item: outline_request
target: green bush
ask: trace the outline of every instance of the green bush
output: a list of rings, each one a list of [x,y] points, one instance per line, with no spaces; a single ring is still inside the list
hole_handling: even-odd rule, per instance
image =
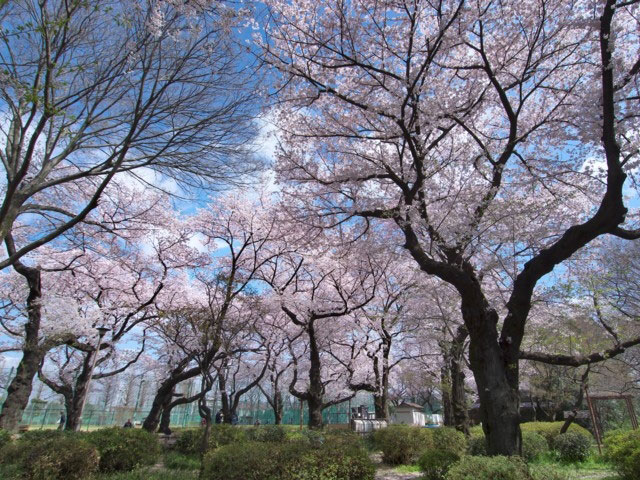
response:
[[[431,429],[398,425],[385,428],[375,431],[373,437],[375,446],[383,452],[383,461],[388,464],[407,464],[414,463],[423,453],[431,448],[433,444],[432,441]]]
[[[26,460],[24,460],[31,450],[37,447],[45,441],[57,439],[62,439],[71,435],[67,432],[52,430],[36,430],[23,433],[16,441],[6,443],[0,450],[0,464],[11,465],[20,465]]]
[[[85,434],[87,441],[96,447],[100,455],[100,472],[130,471],[140,466],[154,464],[159,457],[161,449],[156,436],[142,429],[124,428],[115,427],[96,430]]]
[[[541,435],[535,432],[525,431],[522,434],[522,457],[528,462],[535,459],[549,450],[548,444],[545,438]]]
[[[211,451],[205,456],[201,480],[374,480],[375,469],[364,449],[340,445],[324,444],[316,448],[306,443],[283,443],[247,442],[227,445]]]
[[[530,465],[529,467],[530,473],[532,480],[570,480],[574,478],[567,472],[560,470],[554,466],[548,465]]]
[[[478,457],[468,456],[462,458],[460,461],[452,465],[445,477],[446,480],[531,480],[527,465],[520,457],[505,457],[501,456],[489,457]]]
[[[418,462],[420,469],[424,474],[424,480],[443,480],[451,466],[460,460],[460,455],[450,451],[444,450],[430,450],[421,455]]]
[[[179,432],[177,435],[176,441],[171,449],[176,451],[185,455],[200,455],[202,436],[204,432],[203,429],[186,429]]]
[[[11,434],[5,430],[0,429],[0,450],[5,445],[11,442]]]
[[[258,426],[247,429],[246,434],[247,440],[274,443],[281,443],[287,441],[287,433],[285,428],[279,425],[265,425],[263,426]]]
[[[474,436],[472,435],[469,441],[468,446],[468,451],[470,455],[477,456],[486,456],[487,454],[486,439],[483,434],[483,436]]]
[[[467,441],[465,435],[461,432],[453,428],[447,427],[442,427],[431,430],[432,444],[434,448],[439,450],[457,454],[460,458],[467,450]]]
[[[611,463],[622,478],[626,480],[634,480],[640,478],[640,429],[633,431],[617,431],[607,435],[604,441],[606,449],[606,458]]]
[[[553,448],[554,441],[557,436],[560,435],[560,430],[565,422],[559,421],[557,422],[527,422],[520,425],[522,432],[534,432],[543,436],[547,440],[548,448]],[[579,425],[572,423],[569,428],[567,433],[572,432],[578,433],[583,435],[587,438],[591,440],[592,436],[589,431]]]
[[[219,424],[211,426],[210,448],[215,448],[236,443],[241,443],[247,440],[244,428],[226,424]]]
[[[553,443],[553,448],[556,452],[561,460],[567,462],[580,462],[586,460],[589,455],[591,447],[591,440],[580,433],[574,432],[567,432],[567,433],[556,436]]]
[[[198,457],[186,455],[180,453],[174,452],[168,452],[164,460],[164,464],[167,469],[174,470],[197,470],[200,466],[200,462]]]
[[[69,436],[46,439],[40,441],[30,441],[31,448],[22,456],[22,469],[26,478],[33,480],[80,480],[89,477],[98,470],[99,454],[95,447],[83,440]]]
[[[549,449],[546,439],[541,435],[531,431],[522,431],[522,456],[527,461],[531,461],[549,450]],[[478,456],[487,456],[486,440],[484,436],[472,436],[469,442],[469,446],[468,450],[471,455]]]

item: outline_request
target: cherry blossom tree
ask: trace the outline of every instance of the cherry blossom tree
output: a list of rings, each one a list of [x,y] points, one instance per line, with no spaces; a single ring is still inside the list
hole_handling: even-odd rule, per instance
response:
[[[369,303],[375,296],[377,286],[380,280],[380,272],[370,257],[308,248],[289,245],[278,255],[264,265],[261,271],[261,277],[271,288],[275,294],[272,301],[281,309],[295,328],[290,334],[289,349],[293,365],[292,377],[289,386],[289,392],[297,398],[307,403],[309,410],[309,427],[315,429],[323,427],[322,410],[332,405],[341,403],[355,394],[349,387],[350,371],[341,367],[355,359],[355,344],[346,349],[348,357],[342,362],[333,362],[337,370],[328,368],[331,358],[337,355],[329,352],[329,346],[353,327],[351,315]],[[327,398],[327,386],[332,383],[344,385],[342,389],[334,387],[339,393],[333,398]],[[287,239],[283,237],[282,241],[287,243]]]
[[[607,234],[629,239],[640,237],[634,212],[630,216],[622,193],[629,171],[637,167],[638,5],[637,0],[499,2],[454,0],[434,3],[411,1],[359,1],[349,2],[268,0],[270,22],[260,43],[264,60],[280,71],[278,123],[283,138],[276,167],[293,213],[310,227],[360,226],[360,232],[393,230],[421,270],[452,285],[461,297],[461,315],[469,335],[470,364],[478,390],[481,415],[490,453],[510,455],[520,452],[519,381],[520,350],[535,290],[541,279],[595,239]],[[488,264],[501,265],[505,303],[492,304],[483,272]]]
[[[0,58],[1,67],[0,80],[0,157],[4,174],[0,189],[0,241],[12,244],[0,260],[0,269],[12,264],[22,256],[76,226],[96,207],[108,183],[121,171],[147,180],[149,171],[172,178],[186,185],[210,184],[211,188],[238,181],[258,165],[251,153],[250,142],[256,131],[253,121],[257,97],[251,92],[257,80],[233,36],[233,24],[242,20],[241,11],[223,2],[205,3],[165,1],[149,2],[109,0],[96,6],[80,0],[27,0],[1,3]]]
[[[240,341],[246,332],[256,332],[249,327],[256,319],[250,306],[253,301],[252,285],[262,265],[273,256],[266,247],[274,232],[274,218],[268,214],[271,204],[261,196],[250,198],[241,190],[219,197],[213,204],[202,210],[191,220],[195,241],[200,242],[204,261],[192,274],[192,278],[185,277],[175,290],[166,290],[157,308],[165,312],[164,319],[155,328],[171,349],[166,356],[170,370],[158,389],[143,427],[152,432],[158,427],[162,414],[166,419],[161,428],[167,431],[170,410],[175,406],[172,399],[175,387],[181,382],[203,374],[203,388],[211,388],[215,379],[210,375],[215,363],[244,349],[254,349],[248,343]],[[202,397],[204,393],[200,392],[192,401]],[[204,420],[211,421],[206,414]]]

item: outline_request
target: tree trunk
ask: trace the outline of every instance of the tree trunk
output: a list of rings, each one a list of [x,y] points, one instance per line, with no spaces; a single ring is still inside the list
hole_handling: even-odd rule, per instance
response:
[[[498,314],[488,307],[482,296],[480,301],[470,302],[463,295],[462,312],[470,337],[470,363],[476,382],[480,403],[480,415],[487,442],[487,452],[491,455],[519,455],[521,451],[521,440],[519,408],[518,363],[508,363],[498,342],[499,337],[496,326],[498,321]]]
[[[323,428],[323,421],[322,417],[323,405],[322,399],[310,395],[307,401],[308,409],[309,413],[308,428],[317,430]]]
[[[374,398],[375,418],[378,419],[383,419],[388,421],[389,417],[388,400],[388,396],[387,398],[386,392],[379,394],[374,394]]]
[[[469,436],[469,416],[467,407],[465,387],[464,360],[464,344],[468,334],[467,329],[463,326],[458,328],[451,347],[450,364],[449,372],[451,377],[450,381],[451,393],[451,408],[453,416],[453,426],[458,430]]]
[[[323,407],[323,389],[321,373],[321,362],[320,355],[315,336],[314,323],[310,320],[307,331],[309,339],[310,362],[309,377],[309,385],[307,401],[309,412],[309,416],[308,425],[310,429],[323,429],[322,413]]]
[[[446,350],[444,357],[444,363],[441,369],[441,386],[443,417],[444,425],[450,427],[454,427],[453,411],[451,395],[452,391],[451,384],[451,376],[450,369],[449,352]]]
[[[173,408],[172,403],[173,392],[166,400],[166,402],[163,406],[159,425],[158,432],[163,434],[170,435],[171,433],[170,425],[171,419],[171,413]]]
[[[282,395],[280,391],[276,391],[274,395],[274,403],[273,407],[275,420],[275,424],[278,425],[282,424],[283,412],[283,402]]]
[[[79,429],[81,425],[82,419],[81,403],[84,396],[88,394],[89,380],[89,376],[94,356],[99,353],[95,351],[84,356],[82,368],[75,382],[75,386],[69,406],[67,408],[67,418],[65,426],[65,430],[71,431],[75,431]]]
[[[143,424],[143,428],[150,432],[154,432],[158,427],[163,410],[172,400],[175,387],[181,382],[197,376],[200,372],[200,368],[195,367],[183,372],[184,365],[173,370],[171,376],[163,381],[157,391],[152,403],[151,408]]]
[[[27,300],[28,318],[25,328],[25,339],[22,358],[16,370],[16,374],[7,388],[7,395],[0,413],[0,428],[12,432],[17,431],[23,412],[27,406],[33,384],[33,380],[46,353],[46,348],[39,345],[39,331],[41,320],[41,277],[40,272],[37,268],[27,267],[16,261],[13,268],[27,280],[29,291]]]

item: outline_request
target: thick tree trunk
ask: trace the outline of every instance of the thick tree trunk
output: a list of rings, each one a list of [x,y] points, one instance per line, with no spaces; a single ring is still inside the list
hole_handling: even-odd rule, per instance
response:
[[[70,404],[67,408],[67,418],[64,430],[75,431],[80,428],[82,420],[82,415],[81,406],[83,397],[88,394],[89,380],[89,376],[93,359],[93,356],[99,354],[96,352],[92,352],[84,356],[82,368],[75,382],[75,386]]]
[[[172,400],[173,394],[168,397],[166,402],[163,407],[162,411],[159,425],[158,432],[163,434],[170,435],[171,433],[170,425],[171,419],[171,413],[173,408],[172,404]]]
[[[498,319],[497,313],[484,305],[485,301],[471,302],[463,297],[462,313],[470,334],[470,363],[476,382],[480,403],[480,414],[487,443],[487,450],[490,455],[517,455],[521,453],[521,440],[519,408],[518,363],[507,362],[501,347],[498,342],[498,333],[496,327]]]
[[[186,371],[181,370],[185,366],[174,369],[170,377],[164,380],[158,389],[152,403],[150,411],[143,423],[143,428],[150,432],[154,432],[158,427],[163,410],[172,400],[175,387],[181,382],[197,376],[201,371],[197,366]]]
[[[380,419],[389,420],[388,398],[385,392],[378,394],[374,394],[374,398],[375,418]]]
[[[46,348],[39,344],[39,331],[41,320],[41,275],[38,269],[24,266],[17,261],[13,268],[27,280],[29,291],[27,300],[28,318],[25,328],[25,339],[22,358],[16,370],[16,374],[7,388],[7,395],[0,413],[0,428],[11,432],[16,431],[21,420],[23,412],[27,406],[32,389],[33,380],[46,353]]]
[[[315,396],[309,396],[307,402],[309,415],[308,424],[308,428],[316,430],[323,428],[323,417],[322,419],[323,404],[322,399]]]

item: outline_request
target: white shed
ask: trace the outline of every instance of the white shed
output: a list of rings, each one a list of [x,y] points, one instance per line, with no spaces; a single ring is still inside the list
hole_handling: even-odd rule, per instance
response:
[[[392,423],[397,424],[420,426],[425,426],[426,420],[423,407],[417,404],[408,402],[403,402],[395,408],[395,412],[393,416]]]

